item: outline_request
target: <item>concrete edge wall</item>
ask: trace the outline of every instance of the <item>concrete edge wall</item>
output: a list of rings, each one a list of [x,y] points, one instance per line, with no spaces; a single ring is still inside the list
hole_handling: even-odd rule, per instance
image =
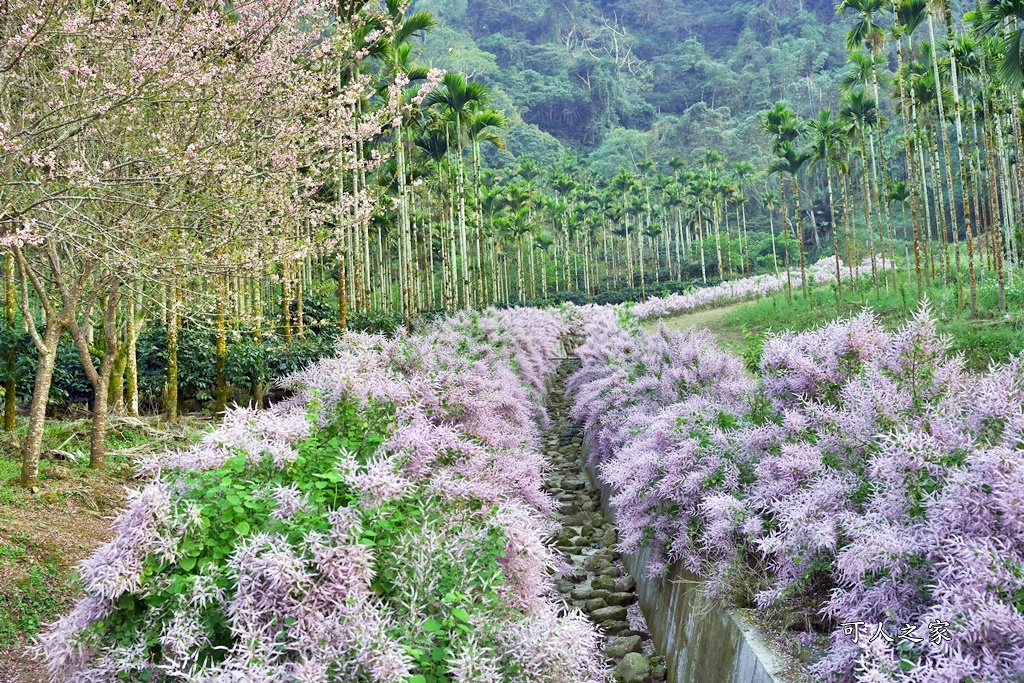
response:
[[[782,675],[785,666],[781,657],[774,653],[763,636],[742,614],[712,606],[704,595],[701,580],[683,569],[678,563],[672,566],[665,577],[650,578],[646,570],[649,551],[644,550],[633,556],[623,556],[623,562],[637,583],[640,604],[656,647],[665,656],[669,674],[669,683],[788,683]],[[602,482],[593,468],[586,467],[587,476],[601,492],[601,507],[615,520],[615,509],[610,505],[611,489]],[[584,457],[589,457],[589,449],[584,442]]]

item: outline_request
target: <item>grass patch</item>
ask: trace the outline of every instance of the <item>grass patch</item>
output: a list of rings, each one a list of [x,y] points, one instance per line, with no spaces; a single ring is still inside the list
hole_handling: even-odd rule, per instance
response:
[[[718,323],[733,339],[742,334],[743,341],[729,344],[749,363],[760,355],[760,347],[766,335],[787,330],[800,332],[819,327],[836,318],[853,316],[868,308],[874,311],[885,328],[892,331],[898,328],[917,310],[916,284],[902,279],[887,291],[883,288],[876,294],[870,278],[863,278],[855,291],[845,288],[842,297],[837,296],[836,286],[815,288],[806,301],[798,290],[794,291],[792,304],[785,293],[735,308]],[[974,317],[960,304],[954,286],[935,283],[925,291],[937,320],[939,332],[951,337],[951,351],[962,353],[969,369],[983,372],[993,363],[1003,363],[1024,351],[1024,278],[1019,278],[1007,288],[1007,314],[997,313],[997,290],[994,282],[980,283],[978,287],[979,315]]]
[[[74,573],[62,572],[53,562],[40,566],[30,566],[23,575],[0,578],[0,646],[9,646],[29,639],[37,634],[42,624],[52,621],[67,608],[77,592],[77,581]],[[4,550],[11,551],[6,545]]]

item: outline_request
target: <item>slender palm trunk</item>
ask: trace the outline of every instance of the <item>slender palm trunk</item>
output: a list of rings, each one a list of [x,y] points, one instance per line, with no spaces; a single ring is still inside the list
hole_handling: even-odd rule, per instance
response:
[[[776,235],[774,223],[774,212],[770,206],[767,210],[769,219],[771,238],[773,261],[775,276],[778,277],[780,276],[776,242]]]
[[[920,128],[915,133],[915,139],[917,147],[917,160],[920,171],[920,185],[923,210],[923,220],[922,229],[924,257],[929,263],[929,267],[925,272],[925,283],[930,286],[931,279],[936,275],[935,266],[934,249],[931,243],[931,229],[932,221],[930,196],[928,180],[928,170],[925,161],[924,149],[925,145],[921,135]],[[916,112],[910,119],[916,122]]]
[[[717,201],[713,202],[713,221],[715,236],[715,241],[718,271],[717,272],[719,279],[723,280],[726,279],[726,274],[724,269],[721,236],[720,213]]]
[[[872,267],[872,273],[876,296],[880,296],[879,286],[875,262],[875,250],[871,243],[874,224],[871,197],[872,199],[871,179],[870,170],[866,148],[866,143],[862,137],[860,148],[861,156],[862,176],[861,181],[865,202],[865,221],[867,230],[868,242]]]
[[[851,289],[856,292],[857,284],[854,280],[854,260],[852,248],[852,225],[853,215],[849,174],[845,172],[842,176],[843,180],[842,185],[844,209],[844,226],[848,273]]]
[[[520,234],[517,241],[518,251],[517,274],[518,298],[520,304],[525,304],[526,299],[525,294],[524,261],[523,263],[523,235]]]
[[[781,186],[781,194],[783,233],[784,237],[784,251],[785,265],[787,277],[787,293],[789,304],[792,306],[793,301],[792,294],[791,269],[790,264],[788,216],[788,193],[787,191],[788,183],[787,179],[783,179]]]
[[[901,37],[898,43],[897,48],[899,89],[904,128],[905,149],[912,217],[914,254],[917,283],[917,301],[923,301],[924,291],[921,250],[920,230],[916,199],[916,181],[915,162],[913,150],[913,140],[910,123],[911,109],[904,78],[904,71],[903,42]]]
[[[793,175],[794,191],[794,207],[796,214],[798,248],[799,248],[802,288],[805,301],[809,301],[805,254],[803,214],[801,200],[801,190],[798,176]]]
[[[842,296],[842,287],[841,266],[839,254],[839,248],[836,221],[836,207],[834,197],[830,160],[826,159],[826,171],[829,200],[830,219],[836,268],[837,302]]]
[[[938,115],[937,125],[940,133],[939,140],[940,153],[946,162],[945,171],[946,191],[948,191],[949,225],[952,234],[955,269],[953,275],[960,302],[963,302],[963,292],[960,277],[959,228],[958,213],[956,209],[952,171],[952,159],[950,149],[950,143],[947,129],[943,98],[941,94],[941,87],[942,81],[940,76],[937,44],[934,28],[934,17],[930,12],[928,22],[931,42],[934,54],[932,59],[934,79],[938,93],[936,100]],[[951,51],[954,45],[950,45]]]

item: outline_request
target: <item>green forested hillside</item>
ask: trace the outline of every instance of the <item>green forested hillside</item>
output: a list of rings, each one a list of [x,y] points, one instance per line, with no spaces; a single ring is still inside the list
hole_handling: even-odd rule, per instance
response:
[[[736,0],[732,2],[613,0],[419,0],[415,6],[433,12],[442,25],[427,36],[423,57],[426,61],[471,75],[487,83],[513,123],[508,135],[509,155],[529,155],[544,161],[560,153],[560,144],[589,155],[597,172],[611,176],[622,166],[646,156],[659,163],[677,155],[699,159],[707,150],[718,150],[731,159],[754,159],[765,144],[755,122],[758,114],[782,98],[808,117],[824,106],[835,107],[839,94],[837,83],[845,67],[844,35],[849,21],[836,17],[832,0]]]

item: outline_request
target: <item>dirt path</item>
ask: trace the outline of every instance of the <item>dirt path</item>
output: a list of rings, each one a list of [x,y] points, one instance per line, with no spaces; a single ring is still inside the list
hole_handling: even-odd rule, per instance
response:
[[[712,308],[666,318],[649,321],[645,326],[652,329],[662,322],[670,329],[708,329],[724,345],[733,344],[740,344],[745,341],[742,331],[729,327],[724,324],[725,319],[734,311],[748,304],[744,302],[718,308]]]

